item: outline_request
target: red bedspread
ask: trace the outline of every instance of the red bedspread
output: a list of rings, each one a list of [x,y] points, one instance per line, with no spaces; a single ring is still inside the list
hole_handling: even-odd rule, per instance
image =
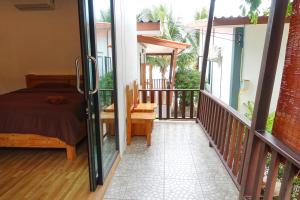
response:
[[[3,95],[0,95],[0,133],[32,133],[50,137],[58,138],[70,145],[75,145],[82,133],[85,122],[84,117],[84,97],[77,92],[72,88],[35,88],[31,89],[23,89]],[[60,103],[52,104],[49,101],[49,97],[57,97],[64,98],[64,102]]]

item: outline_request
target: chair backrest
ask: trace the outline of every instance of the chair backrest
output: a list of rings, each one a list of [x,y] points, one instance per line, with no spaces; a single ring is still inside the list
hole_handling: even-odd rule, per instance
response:
[[[138,87],[138,86],[136,79],[133,83],[133,103],[134,107],[137,106],[137,105],[140,101]]]
[[[129,85],[126,85],[126,110],[127,120],[130,120],[131,118],[131,114],[133,107],[133,91],[134,90],[130,89]]]

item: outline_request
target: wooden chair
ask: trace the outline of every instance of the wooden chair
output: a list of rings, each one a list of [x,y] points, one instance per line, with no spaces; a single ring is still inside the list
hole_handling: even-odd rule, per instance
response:
[[[140,99],[138,87],[138,85],[136,79],[133,83],[133,105],[135,106],[140,103]]]
[[[132,112],[133,110],[133,90],[129,88],[128,84],[126,87],[126,91],[127,111],[127,117],[126,121],[127,127],[127,144],[129,145],[131,144],[132,132],[132,126],[135,125],[142,125],[146,128],[145,129],[147,140],[147,145],[150,146],[151,144],[151,134],[153,126],[153,122],[155,118],[155,113],[153,112]]]
[[[114,127],[115,119],[114,114],[115,116],[114,112],[101,112],[100,117],[100,127],[102,130],[102,132],[105,136],[104,131],[104,124],[106,124],[106,126],[107,130],[105,131],[108,131],[111,136],[115,135],[114,134]]]

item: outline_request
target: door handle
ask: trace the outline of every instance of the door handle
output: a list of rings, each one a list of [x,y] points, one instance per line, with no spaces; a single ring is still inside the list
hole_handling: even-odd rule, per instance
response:
[[[98,92],[99,88],[99,73],[97,61],[95,57],[87,55],[89,56],[86,57],[94,63],[95,71],[95,77],[96,75],[95,82],[95,86],[94,90],[90,91],[89,90],[89,94],[94,94]]]
[[[76,84],[77,90],[80,94],[84,94],[84,92],[81,88],[80,85],[80,67],[79,60],[80,62],[80,57],[78,57],[75,59],[76,75]]]

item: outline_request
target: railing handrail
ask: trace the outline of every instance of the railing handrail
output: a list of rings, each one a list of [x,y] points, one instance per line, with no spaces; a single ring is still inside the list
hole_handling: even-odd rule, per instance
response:
[[[139,89],[139,91],[200,91],[200,89]]]
[[[279,140],[271,134],[267,132],[263,132],[255,131],[255,135],[259,138],[269,146],[283,157],[288,160],[292,163],[299,168],[300,168],[300,155],[295,152],[289,147],[285,144]]]
[[[247,126],[249,129],[251,125],[251,121],[248,119],[243,115],[228,105],[226,104],[222,101],[216,97],[204,90],[199,91],[213,100],[220,106],[222,107],[234,117],[240,121],[246,126]]]
[[[115,89],[99,89],[99,91],[113,91]]]
[[[170,79],[164,78],[153,78],[152,80],[168,80]],[[151,80],[152,79],[145,79],[147,80]]]

